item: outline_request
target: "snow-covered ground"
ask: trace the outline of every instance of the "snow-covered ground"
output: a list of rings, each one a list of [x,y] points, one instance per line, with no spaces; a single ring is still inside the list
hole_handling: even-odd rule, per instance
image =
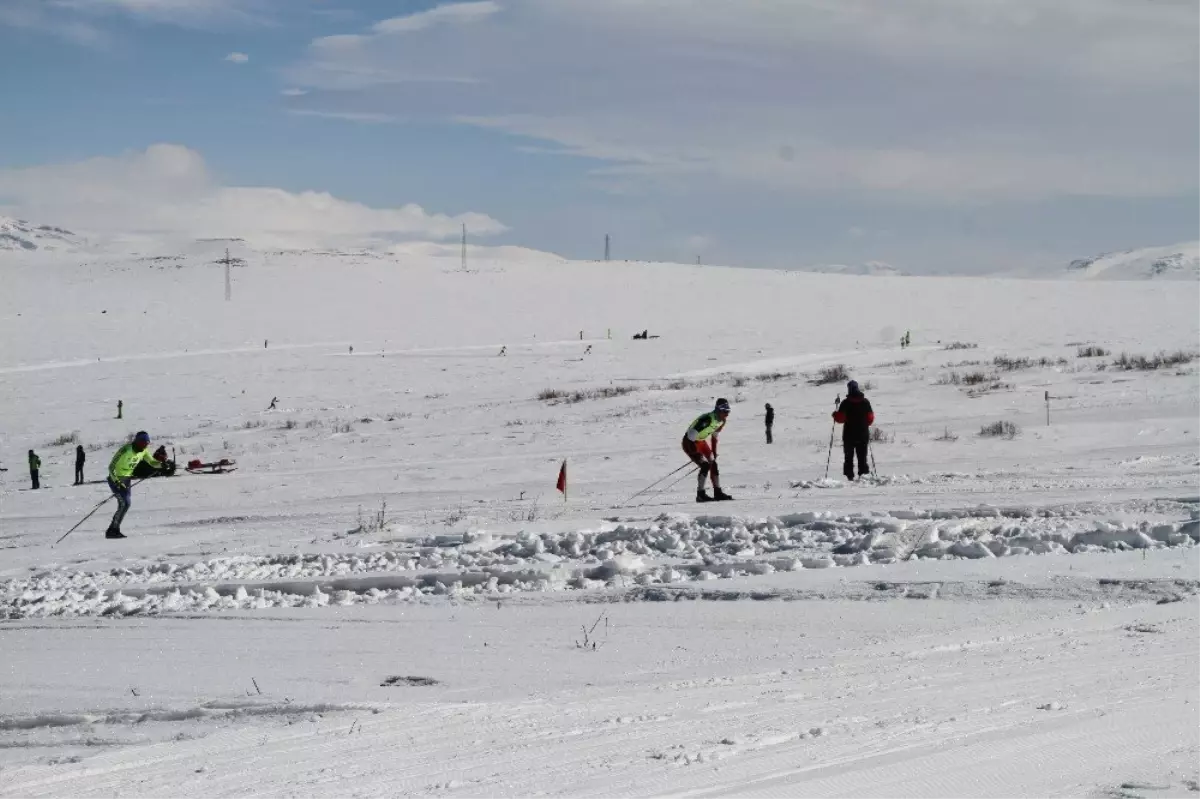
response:
[[[157,258],[5,254],[0,310],[0,620],[0,795],[34,795],[1048,795],[1177,796],[1199,788],[1197,542],[1200,537],[1200,404],[1197,292],[1177,284],[826,275],[656,264],[566,262],[517,250],[473,250],[465,273],[454,248],[373,253],[240,253],[227,303],[223,268],[203,249]],[[236,473],[152,479],[136,487],[124,542],[105,541],[108,504],[57,547],[55,541],[106,496],[101,476],[114,447],[139,428],[186,460],[236,459]],[[839,444],[826,474],[833,404],[843,382],[817,385],[820,371],[839,364],[868,388],[884,438],[871,446],[879,474],[853,484],[841,479]],[[631,501],[631,495],[685,463],[678,439],[718,395],[735,405],[720,451],[729,503],[697,507],[687,470]],[[73,436],[88,449],[87,485],[72,487]],[[1155,369],[1121,369],[1117,358],[1160,354],[1177,355]],[[25,450],[41,455],[43,490],[28,491]],[[763,441],[763,403],[776,407],[775,444]],[[979,435],[996,421],[1016,424],[1015,438]],[[553,487],[564,458],[570,483],[566,501]]]

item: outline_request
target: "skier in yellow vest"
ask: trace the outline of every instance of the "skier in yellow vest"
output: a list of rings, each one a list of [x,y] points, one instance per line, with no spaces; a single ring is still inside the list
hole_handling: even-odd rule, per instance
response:
[[[703,414],[693,421],[682,440],[682,449],[699,468],[696,502],[705,502],[734,499],[720,488],[719,471],[717,464],[718,439],[730,412],[730,404],[725,398],[718,398],[713,411]],[[713,493],[711,497],[705,492],[705,479],[711,476]]]
[[[120,531],[120,526],[131,504],[131,482],[134,470],[138,464],[144,462],[155,468],[162,469],[166,464],[155,459],[148,449],[149,437],[145,431],[139,431],[132,441],[119,449],[110,462],[107,481],[110,489],[118,501],[118,507],[106,532],[106,539],[119,539],[127,537]]]

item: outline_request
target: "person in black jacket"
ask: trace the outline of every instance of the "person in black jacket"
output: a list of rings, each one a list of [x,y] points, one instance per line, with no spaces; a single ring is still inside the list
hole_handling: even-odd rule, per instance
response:
[[[847,386],[847,395],[833,415],[835,423],[843,424],[844,474],[848,480],[854,480],[854,461],[857,454],[859,476],[870,473],[868,462],[869,430],[874,421],[873,409],[868,399],[862,393],[856,380],[850,380]]]
[[[775,411],[770,403],[766,403],[765,408],[765,422],[766,444],[773,444],[773,436],[772,431],[775,415]]]
[[[82,445],[78,445],[76,450],[75,463],[75,480],[74,485],[80,485],[84,483],[84,478],[83,471],[86,458],[85,452]]]
[[[28,453],[28,458],[32,487],[35,491],[40,488],[40,479],[39,481],[41,461],[40,459],[31,448]]]

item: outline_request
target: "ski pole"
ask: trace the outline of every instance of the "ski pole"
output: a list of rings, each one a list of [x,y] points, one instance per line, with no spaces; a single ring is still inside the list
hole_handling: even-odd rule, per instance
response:
[[[836,419],[831,426],[831,433],[827,458],[827,464],[825,474],[825,479],[828,480],[828,476],[836,427]],[[835,411],[840,405],[840,392],[835,398]]]
[[[878,476],[877,467],[876,469],[874,454],[874,450],[870,443],[870,441],[868,438],[868,451],[871,459],[872,473]]]
[[[105,504],[117,495],[111,494],[99,503],[73,527],[69,530],[55,542],[54,546],[61,542],[85,522],[101,508]],[[142,478],[131,484],[130,488],[143,482],[145,478]]]
[[[110,494],[110,496],[106,498],[99,503],[74,526],[56,541],[54,545],[60,543],[93,515],[105,504],[116,496]]]
[[[672,476],[683,469],[694,465],[691,460],[643,489],[637,492],[622,503],[623,504],[627,504],[635,498],[645,493],[655,486]]]
[[[684,473],[683,475],[667,485],[660,490],[662,492],[666,492],[683,480],[693,475],[698,468],[693,465],[694,468]],[[650,497],[646,497],[638,506],[639,508],[643,506],[645,502],[649,501]]]

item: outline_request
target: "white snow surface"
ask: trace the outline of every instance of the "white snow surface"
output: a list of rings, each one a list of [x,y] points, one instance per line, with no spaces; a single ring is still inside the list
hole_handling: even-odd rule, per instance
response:
[[[169,257],[4,253],[0,318],[0,655],[0,796],[531,796],[1185,796],[1199,789],[1200,400],[1197,297],[1168,284],[830,275],[657,264],[581,263],[516,248],[473,249],[464,272],[457,248],[412,245],[389,252],[259,252],[214,240]],[[107,496],[101,478],[111,452],[139,428],[186,460],[236,459],[235,473],[154,478],[135,486],[123,542],[103,539],[111,502],[56,546],[54,542]],[[868,390],[882,437],[871,446],[878,473],[845,480],[830,415],[843,381],[818,385],[821,370],[840,364]],[[629,498],[686,462],[678,445],[686,425],[721,395],[734,404],[720,447],[724,486],[735,501],[698,506],[687,470]],[[29,491],[24,452],[41,455],[43,489]],[[84,486],[71,485],[76,440],[89,451]],[[221,264],[226,246],[237,259],[228,303]],[[775,444],[764,443],[763,403],[776,408]],[[1147,355],[1155,369],[1120,369],[1119,355]],[[1014,422],[1016,437],[981,437],[984,425]],[[569,472],[566,500],[553,487],[564,458]]]

